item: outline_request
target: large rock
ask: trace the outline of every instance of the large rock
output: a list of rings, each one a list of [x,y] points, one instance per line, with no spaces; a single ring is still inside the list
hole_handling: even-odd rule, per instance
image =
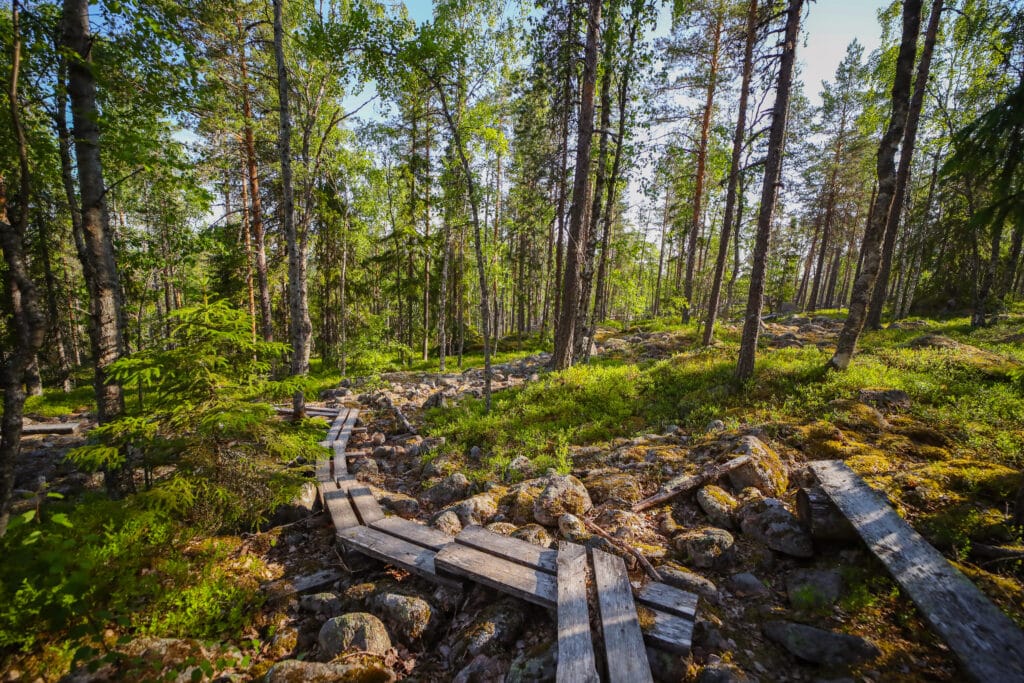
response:
[[[696,683],[754,683],[754,679],[750,678],[747,674],[734,665],[722,662],[717,662],[704,667],[698,675],[696,679]]]
[[[657,571],[661,576],[664,583],[699,595],[712,604],[717,604],[719,600],[719,592],[717,586],[710,580],[698,574],[689,571],[680,565],[670,562],[657,567]]]
[[[301,609],[323,616],[334,616],[338,614],[342,611],[342,603],[340,598],[337,594],[330,592],[322,592],[304,595],[299,598],[299,605]]]
[[[330,619],[324,623],[318,635],[318,641],[321,649],[327,658],[333,658],[349,649],[363,650],[381,656],[391,648],[391,641],[384,624],[376,617],[369,613],[355,612]]]
[[[709,518],[712,523],[725,529],[734,529],[733,516],[739,502],[731,495],[723,489],[714,485],[709,485],[701,488],[696,495],[696,500],[701,508]]]
[[[557,643],[550,640],[522,652],[512,661],[505,678],[505,683],[533,683],[537,681],[551,681],[555,680],[557,668],[558,653]]]
[[[423,495],[424,499],[435,505],[446,505],[465,497],[470,488],[470,481],[461,473],[454,473],[444,478],[439,482],[430,487]]]
[[[551,547],[554,539],[552,537],[544,527],[537,524],[527,524],[511,533],[511,537],[526,541],[532,544],[547,548]]]
[[[534,504],[544,488],[546,482],[542,479],[531,479],[511,486],[502,500],[503,504],[508,506],[508,515],[515,524],[526,524],[534,521]]]
[[[431,526],[449,535],[454,536],[458,534],[462,529],[462,525],[457,514],[452,510],[448,509],[443,511],[434,517],[431,522]]]
[[[616,501],[630,504],[638,502],[642,497],[640,485],[634,476],[626,473],[601,473],[589,477],[583,482],[594,503],[600,504],[606,501]]]
[[[419,503],[414,497],[401,493],[393,492],[379,491],[378,499],[382,506],[400,516],[407,519],[412,519],[416,517],[419,511]]]
[[[792,572],[787,578],[787,594],[792,606],[798,609],[821,609],[831,607],[839,598],[842,591],[843,582],[840,573],[834,570],[803,569]]]
[[[784,621],[769,621],[763,627],[765,635],[801,660],[828,666],[853,665],[871,661],[880,655],[880,651],[873,643],[857,636],[832,632],[802,624]]]
[[[372,604],[376,611],[384,617],[393,627],[397,635],[407,641],[416,640],[424,634],[430,622],[432,614],[431,605],[421,598],[394,593],[383,593],[373,597]]]
[[[480,654],[493,654],[500,648],[514,642],[521,632],[525,623],[525,618],[521,603],[513,599],[506,598],[488,607],[461,632],[455,641],[454,652],[458,659],[465,656],[474,657]]]
[[[592,509],[592,502],[586,488],[579,480],[571,475],[555,475],[550,477],[546,486],[534,502],[533,512],[535,520],[539,523],[546,526],[556,526],[561,515],[566,513],[581,515]]]
[[[735,490],[741,490],[748,487],[755,487],[767,496],[778,496],[785,492],[788,484],[788,474],[784,464],[774,450],[755,436],[749,435],[740,438],[727,456],[731,459],[743,455],[750,455],[750,462],[729,472],[728,477]]]
[[[265,683],[337,683],[341,681],[358,681],[362,683],[390,683],[396,680],[395,674],[381,665],[374,663],[363,664],[329,663],[310,662],[291,659],[275,663],[267,673],[264,679]]]
[[[762,498],[752,500],[741,507],[737,513],[741,520],[740,525],[743,533],[764,544],[773,550],[799,558],[810,558],[814,553],[812,538],[798,520],[785,506],[781,501],[771,498]]]
[[[575,515],[567,513],[560,516],[558,520],[558,525],[559,531],[563,538],[568,541],[581,544],[589,540],[592,535],[588,530],[581,519]]]
[[[485,525],[497,514],[497,503],[490,494],[482,493],[459,502],[449,507],[458,517],[463,527],[473,525]]]
[[[714,528],[706,528],[683,533],[675,537],[674,542],[676,548],[691,565],[702,568],[720,567],[728,563],[733,556],[734,539],[730,533],[722,529]]]

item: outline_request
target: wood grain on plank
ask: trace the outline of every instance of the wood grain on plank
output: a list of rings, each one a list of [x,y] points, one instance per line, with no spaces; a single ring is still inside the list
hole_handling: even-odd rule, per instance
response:
[[[453,537],[438,530],[420,523],[395,516],[381,518],[369,525],[373,527],[417,545],[437,551],[454,541]]]
[[[333,422],[324,440],[319,443],[325,447],[329,447],[333,444],[342,428],[350,412],[348,408],[342,408],[338,413]]]
[[[329,489],[323,486],[322,491],[323,502],[330,515],[336,529],[340,530],[359,525],[360,523],[349,500],[347,491],[339,489]]]
[[[501,535],[476,525],[471,525],[463,529],[456,537],[457,542],[517,563],[552,574],[557,573],[557,561],[558,551],[541,547],[523,540]]]
[[[452,543],[438,551],[435,560],[437,571],[469,579],[500,591],[545,607],[555,607],[557,603],[557,591],[556,580],[553,575],[515,563],[458,543]]]
[[[348,493],[359,518],[364,525],[369,525],[379,520],[384,518],[384,513],[369,488],[362,486],[356,486],[348,488]]]
[[[620,557],[594,549],[593,554],[594,576],[605,646],[607,670],[610,683],[634,683],[653,682],[643,638],[625,565]]]
[[[597,674],[590,625],[587,595],[587,562],[586,549],[581,545],[560,541],[557,553],[557,597],[558,659],[556,679],[558,683],[597,683],[599,679]]]
[[[695,619],[698,602],[698,596],[694,594],[663,583],[651,581],[635,591],[637,601],[657,610],[665,611],[690,620]]]
[[[354,526],[338,531],[338,537],[349,547],[381,561],[401,568],[435,582],[454,587],[461,586],[459,582],[446,577],[438,576],[435,569],[435,553],[431,550],[408,542],[377,529],[365,526]]]
[[[998,681],[1024,681],[1024,633],[969,580],[895,512],[882,495],[875,491],[841,461],[818,461],[810,464],[825,491],[919,609],[930,624],[955,653],[970,676],[977,681],[987,683]]]
[[[650,645],[666,651],[685,656],[689,653],[691,646],[694,620],[639,604],[637,608],[644,640]]]
[[[51,422],[49,423],[33,423],[27,424],[23,423],[22,428],[22,435],[25,436],[43,434],[74,434],[80,426],[81,422]]]

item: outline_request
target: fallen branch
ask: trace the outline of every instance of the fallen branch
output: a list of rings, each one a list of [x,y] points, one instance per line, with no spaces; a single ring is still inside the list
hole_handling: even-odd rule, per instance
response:
[[[584,519],[582,521],[587,528],[619,549],[629,553],[634,556],[650,577],[654,580],[659,582],[663,579],[658,572],[642,554],[637,550],[614,538],[603,529],[590,520]]]
[[[407,432],[415,435],[416,431],[400,409],[386,392],[382,392],[382,396],[388,408],[392,410],[395,415],[397,420],[403,429]]]
[[[696,488],[750,462],[752,457],[746,453],[722,464],[709,466],[697,474],[684,476],[667,482],[659,492],[633,505],[631,510],[638,512],[648,509],[671,499],[681,494]]]

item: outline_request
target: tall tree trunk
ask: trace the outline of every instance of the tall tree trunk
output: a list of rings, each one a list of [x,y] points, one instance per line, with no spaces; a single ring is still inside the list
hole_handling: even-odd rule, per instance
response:
[[[253,253],[250,216],[247,178],[243,178],[241,184],[241,198],[242,224],[246,258],[246,270],[245,268],[248,310],[251,320],[251,334],[254,342],[257,338],[257,323],[253,266]]]
[[[701,225],[708,145],[717,80],[723,20],[721,13],[716,13],[709,67],[709,75],[701,124],[701,132],[697,150],[695,188],[691,221],[688,238],[684,287],[684,299],[682,322],[689,323],[691,314],[698,233]]]
[[[781,182],[785,137],[803,0],[790,0],[787,11],[785,34],[780,64],[767,151],[748,297],[736,375],[739,380],[746,380],[753,375],[757,343],[760,328],[773,215]]]
[[[892,108],[888,127],[879,147],[876,166],[878,189],[861,248],[862,265],[853,287],[848,316],[837,341],[836,350],[828,365],[836,370],[846,370],[853,356],[857,342],[865,324],[868,304],[872,295],[880,268],[881,256],[880,250],[890,212],[900,208],[893,206],[896,187],[896,172],[895,157],[904,134],[908,115],[911,83],[921,18],[921,0],[903,0],[903,27],[892,93]]]
[[[288,252],[289,335],[292,348],[290,369],[293,376],[308,375],[312,326],[309,318],[306,267],[305,234],[299,235],[295,224],[294,207],[294,197],[291,162],[291,120],[288,77],[284,53],[283,0],[274,0],[274,45],[280,113],[279,122],[279,151],[281,167],[282,197],[282,224]],[[293,411],[296,418],[304,415],[305,401],[304,392],[300,389],[295,392],[293,399]]]
[[[654,317],[660,316],[660,306],[666,242],[666,232],[668,225],[670,196],[671,192],[668,184],[666,184],[665,193],[665,200],[662,218],[657,276],[652,309]]]
[[[430,229],[431,225],[430,208],[430,131],[429,126],[425,134],[425,161],[426,181],[424,185],[424,249],[423,286],[424,290],[423,299],[423,316],[422,360],[427,361],[429,357],[430,321]]]
[[[583,264],[584,253],[583,242],[586,238],[585,214],[589,182],[590,156],[594,122],[594,98],[597,73],[601,15],[601,0],[588,0],[588,15],[583,76],[581,91],[577,146],[568,242],[560,313],[557,323],[553,361],[553,367],[559,371],[572,365],[573,359],[575,325],[579,312],[581,289],[580,276]]]
[[[40,260],[43,267],[47,315],[47,328],[53,336],[53,346],[57,355],[59,376],[63,391],[68,392],[72,389],[71,370],[65,345],[63,327],[57,301],[57,285],[50,256],[51,245],[49,235],[49,227],[46,217],[39,219],[37,224]]]
[[[65,0],[63,10],[63,46],[75,55],[68,62],[68,86],[74,125],[74,142],[77,161],[83,237],[82,266],[90,293],[90,334],[95,372],[94,382],[99,423],[106,423],[120,416],[125,410],[121,385],[108,377],[108,368],[124,354],[121,288],[115,257],[104,186],[96,98],[96,84],[91,65],[91,48],[94,42],[90,32],[87,0]],[[132,488],[130,467],[106,469],[105,480],[108,492],[116,498]]]
[[[868,311],[866,325],[873,329],[879,329],[888,288],[896,239],[906,197],[919,122],[927,87],[931,61],[942,12],[944,0],[933,0],[920,59],[918,63],[914,88],[909,106],[906,125],[901,148],[892,208],[887,219],[882,249],[882,259],[876,285],[873,292]]]
[[[740,171],[743,143],[746,131],[746,118],[751,77],[753,70],[753,50],[756,40],[758,0],[750,0],[747,12],[746,30],[742,74],[736,125],[734,132],[732,154],[730,164],[730,174],[728,179],[724,215],[714,274],[708,304],[707,316],[703,336],[703,345],[710,345],[714,338],[714,328],[717,317],[736,203],[737,187]]]

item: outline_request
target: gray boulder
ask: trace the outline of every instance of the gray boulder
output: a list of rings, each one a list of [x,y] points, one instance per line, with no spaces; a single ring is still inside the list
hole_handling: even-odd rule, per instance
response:
[[[784,621],[771,621],[764,624],[763,631],[767,637],[784,648],[799,659],[818,664],[830,666],[861,664],[877,658],[880,654],[879,648],[866,639],[853,635],[837,633],[801,624]]]
[[[546,486],[534,502],[533,511],[535,520],[539,523],[546,526],[556,526],[561,515],[567,513],[578,515],[582,515],[591,509],[593,504],[587,490],[579,479],[570,475],[553,475],[548,480]]]
[[[432,617],[432,610],[430,604],[418,597],[392,593],[383,593],[374,597],[371,602],[375,610],[385,618],[393,627],[397,635],[407,641],[415,640],[421,637],[427,629]]]
[[[435,505],[446,505],[465,497],[470,488],[470,482],[463,474],[457,472],[444,478],[439,482],[430,487],[423,495],[424,499]]]
[[[290,659],[275,663],[267,673],[264,679],[265,683],[294,683],[298,681],[305,683],[335,683],[339,681],[359,681],[369,683],[390,683],[396,680],[395,674],[385,667],[374,663],[366,664],[326,663],[312,662]]]
[[[321,649],[326,657],[331,659],[350,649],[362,650],[381,656],[391,648],[391,641],[385,626],[377,617],[369,613],[355,612],[332,618],[324,623],[318,635],[318,641]]]
[[[733,555],[734,539],[730,533],[722,529],[712,528],[706,528],[683,533],[675,537],[674,542],[676,548],[691,565],[702,568],[720,567],[727,563]]]
[[[811,536],[781,501],[771,498],[763,498],[750,501],[739,510],[740,524],[743,533],[764,544],[773,550],[799,558],[808,558],[813,556],[814,550]]]
[[[723,489],[714,485],[703,486],[697,493],[696,498],[698,504],[708,517],[712,523],[725,529],[734,529],[733,515],[739,503],[735,498]]]

